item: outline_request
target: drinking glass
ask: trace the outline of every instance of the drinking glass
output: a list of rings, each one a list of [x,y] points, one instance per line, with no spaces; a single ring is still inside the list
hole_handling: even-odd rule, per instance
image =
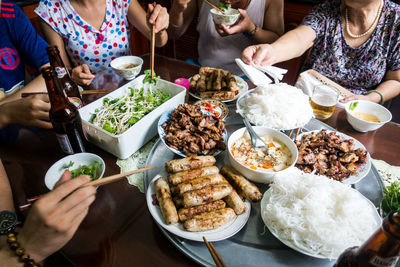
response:
[[[310,99],[310,104],[313,110],[315,117],[320,120],[325,120],[331,117],[335,109],[336,105],[338,101],[339,94],[338,90],[331,86],[323,84],[321,84],[314,87],[312,95]]]

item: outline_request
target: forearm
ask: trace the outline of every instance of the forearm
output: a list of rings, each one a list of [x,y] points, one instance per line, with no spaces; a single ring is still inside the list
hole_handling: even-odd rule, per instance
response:
[[[41,75],[38,75],[37,77],[28,84],[22,89],[15,93],[7,97],[6,97],[0,101],[0,105],[5,103],[13,101],[21,98],[21,94],[23,93],[30,92],[47,92],[45,81]]]
[[[165,45],[167,43],[168,39],[168,34],[166,30],[162,30],[162,31],[156,34],[156,37],[155,44],[157,47],[161,47]]]
[[[378,91],[383,94],[385,101],[389,100],[395,97],[400,94],[400,82],[395,80],[387,80],[383,82],[375,89]],[[376,103],[380,103],[381,99],[381,97],[378,93],[372,92],[367,95],[369,101],[375,102]]]
[[[4,244],[2,244],[6,242],[5,240],[1,243],[0,248],[0,266],[14,267],[18,267],[23,266],[23,263],[19,262],[18,258],[14,253],[14,252],[9,249],[7,245]]]
[[[269,30],[266,30],[258,28],[257,32],[256,32],[252,38],[255,42],[262,44],[263,43],[272,43],[278,39],[279,37],[280,36],[276,33]]]
[[[10,113],[12,111],[8,108],[8,104],[6,103],[0,102],[0,129],[2,129],[13,123],[12,120]]]

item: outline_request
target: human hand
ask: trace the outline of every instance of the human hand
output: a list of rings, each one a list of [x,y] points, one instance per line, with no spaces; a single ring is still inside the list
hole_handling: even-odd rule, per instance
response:
[[[239,13],[240,13],[240,17],[237,23],[231,26],[230,27],[224,24],[219,25],[215,24],[215,27],[217,31],[222,37],[238,33],[245,32],[250,32],[254,30],[255,25],[251,20],[248,15],[246,10],[240,9],[238,9]]]
[[[71,174],[67,171],[63,174],[64,178],[64,182],[59,184],[54,190],[48,193],[35,202],[29,213],[24,225],[18,236],[18,239],[21,245],[31,257],[35,261],[39,262],[60,249],[70,240],[87,214],[90,205],[95,199],[96,189],[92,186],[80,188],[78,187],[90,181],[90,177],[86,175],[82,176],[70,180]]]
[[[0,105],[0,111],[5,119],[6,125],[13,124],[18,124],[28,126],[32,126],[50,129],[52,128],[52,124],[49,121],[49,115],[50,107],[49,98],[47,94],[37,94],[5,103]]]
[[[158,33],[162,31],[167,29],[169,25],[169,15],[166,8],[158,4],[155,6],[149,3],[148,8],[148,18],[149,16],[148,22],[151,28],[154,23],[155,27],[155,33]]]
[[[171,12],[173,11],[177,13],[181,13],[185,11],[188,5],[191,0],[174,0],[171,7]]]
[[[255,45],[247,47],[242,53],[242,60],[246,63],[250,65],[252,64],[260,66],[268,66],[273,64],[274,62],[273,51],[273,47],[269,44],[258,44],[260,45]]]
[[[82,64],[72,69],[72,79],[79,84],[84,85],[90,85],[90,84],[93,80],[95,77],[96,76],[92,74],[89,68],[86,64]]]
[[[353,95],[348,97],[347,97],[343,99],[340,99],[339,102],[344,103],[354,100],[363,100],[375,102],[371,99],[370,99],[369,95]]]

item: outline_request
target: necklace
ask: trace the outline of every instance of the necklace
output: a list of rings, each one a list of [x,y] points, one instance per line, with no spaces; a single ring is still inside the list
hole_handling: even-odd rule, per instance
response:
[[[364,36],[370,33],[374,28],[375,24],[377,24],[383,8],[383,1],[385,0],[382,0],[380,5],[376,16],[372,24],[367,31],[361,34],[355,34],[351,33],[349,26],[348,14],[348,10],[346,6],[345,12],[345,16],[346,30],[349,36],[353,38],[359,38]]]

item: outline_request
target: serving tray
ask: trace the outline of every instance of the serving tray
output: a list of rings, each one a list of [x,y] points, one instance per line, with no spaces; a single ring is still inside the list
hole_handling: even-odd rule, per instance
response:
[[[250,217],[247,223],[241,231],[229,239],[217,242],[213,242],[215,247],[227,266],[310,266],[332,266],[334,261],[325,260],[312,257],[302,254],[291,249],[282,243],[271,234],[265,226],[260,215],[260,203],[252,203],[252,207]],[[190,241],[176,236],[168,232],[160,227],[161,230],[172,243],[181,251],[186,255],[199,264],[205,266],[216,266],[204,243],[200,242]],[[378,207],[383,196],[383,181],[373,163],[371,169],[367,176],[358,183],[353,186]],[[145,166],[157,166],[159,167],[145,172],[144,181],[146,190],[152,178],[158,174],[164,167],[165,162],[178,157],[170,150],[159,140],[158,140],[150,153]],[[227,117],[226,126],[229,135],[234,131],[244,126],[241,117],[237,114]],[[313,118],[301,131],[319,130],[323,129],[334,130],[333,128]],[[228,164],[227,150],[216,157],[217,161],[217,166],[221,167],[224,163]],[[268,189],[268,185],[261,184],[257,184],[262,194]]]

